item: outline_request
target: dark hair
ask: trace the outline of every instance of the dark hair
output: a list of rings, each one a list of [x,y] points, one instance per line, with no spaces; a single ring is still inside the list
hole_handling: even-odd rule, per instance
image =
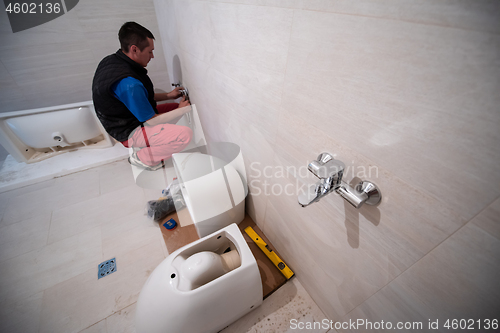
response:
[[[155,39],[154,38],[153,34],[146,28],[135,22],[125,22],[120,29],[118,35],[121,46],[121,50],[126,53],[128,53],[131,46],[136,45],[142,52],[149,44],[147,38]]]

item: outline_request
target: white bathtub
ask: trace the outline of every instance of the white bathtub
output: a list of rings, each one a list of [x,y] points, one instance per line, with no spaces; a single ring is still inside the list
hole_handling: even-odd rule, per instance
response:
[[[62,153],[79,149],[105,148],[113,146],[114,141],[105,131],[96,115],[92,101],[83,102],[52,107],[0,113],[0,143],[18,162],[33,163]]]

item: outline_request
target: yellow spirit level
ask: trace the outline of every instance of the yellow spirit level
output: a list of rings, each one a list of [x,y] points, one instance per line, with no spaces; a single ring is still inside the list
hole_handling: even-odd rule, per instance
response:
[[[293,272],[279,257],[266,243],[250,226],[244,229],[247,234],[257,245],[272,262],[280,271],[284,275],[287,280],[294,276]]]

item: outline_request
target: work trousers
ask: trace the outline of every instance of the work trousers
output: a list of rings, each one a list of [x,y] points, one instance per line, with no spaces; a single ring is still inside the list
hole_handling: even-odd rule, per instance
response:
[[[126,148],[141,148],[137,153],[137,157],[144,163],[151,166],[156,165],[162,161],[171,158],[172,154],[182,151],[189,143],[193,135],[192,131],[189,127],[171,124],[158,124],[160,125],[150,126],[145,125],[141,128],[136,129],[130,138],[126,141],[121,142]],[[156,106],[159,114],[168,112],[178,108],[178,103],[167,103]]]

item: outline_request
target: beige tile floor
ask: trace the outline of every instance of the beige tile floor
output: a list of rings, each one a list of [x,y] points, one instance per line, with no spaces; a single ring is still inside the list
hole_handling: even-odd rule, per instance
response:
[[[1,193],[0,199],[0,332],[48,332],[52,333],[85,332],[135,332],[134,323],[135,305],[142,286],[151,272],[168,254],[158,226],[144,215],[145,202],[160,195],[158,190],[144,190],[135,185],[129,164],[124,160]],[[230,326],[223,332],[300,332],[290,329],[290,319],[296,319],[302,322],[321,321],[325,316],[300,284],[296,277],[264,301],[263,305]],[[116,257],[117,272],[97,280],[97,265],[103,261]],[[326,332],[326,330],[307,330],[307,332]]]

